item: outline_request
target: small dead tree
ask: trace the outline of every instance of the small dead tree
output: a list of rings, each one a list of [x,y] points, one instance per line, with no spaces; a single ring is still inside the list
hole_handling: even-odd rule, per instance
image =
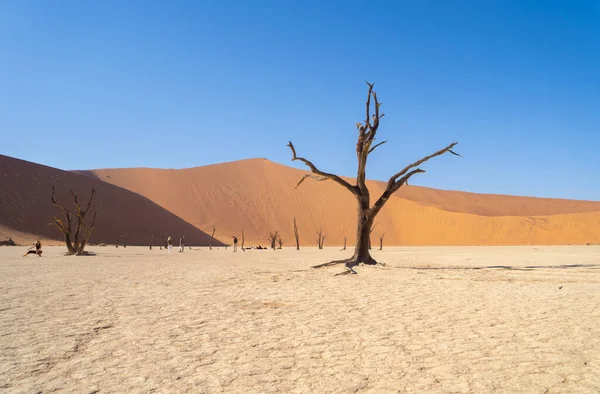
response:
[[[298,251],[299,249],[299,235],[297,226],[296,222],[296,218],[294,218],[294,234],[296,242],[296,247]]]
[[[119,234],[116,239],[116,248],[120,247],[119,246],[120,240],[121,240],[121,236]]]
[[[209,241],[209,250],[212,250],[212,243],[214,236],[214,235],[216,231],[215,227],[213,226],[211,235]]]
[[[371,242],[371,234],[376,227],[379,223],[376,223],[376,224],[372,226],[371,230],[369,232],[369,243],[368,247],[370,251],[372,247]]]
[[[123,247],[126,248],[127,242],[127,235],[123,235]]]
[[[346,236],[345,238],[344,236],[344,242],[343,249],[341,250],[346,250],[347,240]]]
[[[383,241],[385,234],[385,232],[383,232],[380,236],[379,241],[380,239],[380,246],[379,250],[382,250],[383,246]]]
[[[59,229],[64,236],[66,245],[68,250],[68,254],[73,255],[82,255],[94,229],[97,211],[94,212],[91,223],[88,228],[85,222],[85,218],[91,207],[95,194],[95,188],[93,188],[89,199],[85,208],[79,202],[77,194],[71,190],[69,190],[74,199],[75,205],[75,210],[70,210],[64,205],[57,202],[55,198],[55,188],[53,185],[51,198],[52,204],[61,209],[64,214],[64,220],[57,216],[53,217],[53,222],[54,226]],[[72,227],[72,221],[74,217],[77,221],[74,233]]]
[[[154,238],[154,234],[152,233],[150,237],[150,242],[149,249],[152,250],[152,247]]]
[[[242,234],[241,248],[243,252],[244,251],[245,253],[244,243],[245,241],[244,236],[244,232],[243,229],[241,234]]]
[[[270,233],[268,239],[270,243],[270,247],[274,250],[276,249],[276,243],[279,237],[279,235],[278,231],[275,231]]]
[[[317,242],[318,240],[318,249],[323,249],[324,239],[325,241],[325,236],[323,233],[322,229],[319,229],[317,232],[318,237]]]
[[[366,184],[366,169],[368,156],[378,147],[388,141],[383,141],[375,143],[380,121],[384,116],[380,111],[380,103],[373,88],[374,84],[368,83],[368,91],[366,105],[366,115],[364,123],[357,123],[358,137],[356,147],[356,153],[358,165],[357,171],[356,184],[352,184],[337,175],[322,171],[315,166],[313,162],[303,157],[297,156],[296,149],[290,140],[288,146],[292,153],[292,161],[299,160],[309,167],[311,173],[303,176],[298,183],[297,188],[307,177],[318,181],[331,180],[345,188],[356,198],[358,207],[357,212],[357,234],[354,254],[350,258],[318,265],[313,268],[329,266],[337,264],[344,263],[350,273],[356,273],[352,268],[361,263],[372,265],[377,264],[376,260],[372,258],[368,247],[371,227],[377,215],[392,195],[408,182],[411,177],[417,174],[426,172],[418,166],[433,158],[448,153],[460,156],[451,149],[458,144],[455,142],[407,166],[390,177],[382,194],[372,206],[370,194]],[[371,113],[372,99],[374,114]]]
[[[278,236],[277,241],[278,245],[278,249],[282,249],[282,247],[284,243],[281,238],[281,236]]]

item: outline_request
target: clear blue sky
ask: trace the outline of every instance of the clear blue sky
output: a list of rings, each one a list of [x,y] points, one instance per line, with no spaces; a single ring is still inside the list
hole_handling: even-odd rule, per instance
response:
[[[0,4],[0,153],[64,169],[127,167],[182,168],[255,157],[291,165],[287,141],[292,139],[299,153],[313,160],[323,170],[355,176],[356,122],[363,118],[367,79],[375,82],[385,115],[378,135],[390,141],[370,158],[368,178],[386,180],[395,170],[456,140],[462,157],[442,157],[423,166],[429,172],[414,178],[413,184],[466,191],[600,200],[600,1],[333,1],[250,0],[238,1],[49,1],[4,0]]]

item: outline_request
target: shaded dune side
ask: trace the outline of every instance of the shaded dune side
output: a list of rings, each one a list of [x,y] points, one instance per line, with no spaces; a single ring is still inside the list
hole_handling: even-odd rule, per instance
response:
[[[97,208],[98,214],[91,242],[114,244],[118,235],[126,235],[128,245],[148,245],[153,233],[155,246],[170,234],[177,243],[180,235],[185,235],[187,243],[193,245],[208,245],[209,236],[189,223],[156,204],[147,198],[125,189],[95,179],[65,171],[5,156],[0,155],[0,235],[28,241],[35,237],[53,240],[64,240],[59,231],[51,225],[51,217],[62,213],[60,209],[51,205],[51,186],[55,184],[57,201],[69,207],[74,207],[73,198],[67,190],[71,189],[78,194],[81,203],[87,203],[92,187],[96,187],[95,203],[86,222],[90,223],[93,210]],[[215,245],[221,243],[216,240]]]
[[[326,235],[325,245],[342,245],[346,236],[349,245],[355,241],[356,203],[351,193],[330,181],[320,182],[308,180],[296,189],[297,180],[306,172],[260,159],[250,159],[241,161],[179,170],[166,170],[142,168],[97,170],[80,172],[141,194],[205,231],[210,231],[214,224],[221,237],[240,236],[243,229],[248,243],[266,245],[269,231],[279,230],[286,245],[294,244],[293,219],[297,218],[301,245],[316,246],[316,231],[322,227]],[[437,203],[430,207],[402,197],[399,193],[392,197],[377,219],[378,224],[373,233],[373,243],[377,245],[379,235],[385,231],[385,243],[389,245],[501,245],[556,244],[600,242],[598,213],[570,213],[574,210],[600,210],[600,203],[472,194],[414,187],[406,187],[407,192],[413,199],[423,195],[423,200]],[[373,202],[383,192],[384,182],[369,182]],[[435,205],[445,205],[455,211],[441,209]],[[510,216],[490,217],[509,212]],[[571,214],[567,216],[554,217],[553,214]],[[486,211],[490,216],[475,213]],[[448,202],[443,199],[448,192]],[[494,204],[501,206],[495,210]]]

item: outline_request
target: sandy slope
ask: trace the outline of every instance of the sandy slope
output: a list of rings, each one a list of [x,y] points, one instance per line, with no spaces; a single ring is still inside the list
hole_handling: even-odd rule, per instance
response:
[[[0,393],[64,392],[69,393],[145,393],[149,392],[234,393],[583,393],[600,393],[600,247],[400,248],[373,252],[376,258],[389,264],[387,268],[358,267],[359,276],[332,276],[341,269],[309,270],[308,265],[345,256],[334,248],[235,253],[223,250],[195,250],[172,254],[140,248],[91,248],[100,254],[90,258],[62,257],[62,249],[48,248],[44,257],[20,258],[21,248],[0,248]]]
[[[49,224],[52,216],[61,212],[52,205],[50,200],[52,184],[57,186],[57,200],[70,205],[73,200],[67,189],[71,188],[80,195],[81,200],[86,199],[95,185],[97,193],[98,213],[95,230],[92,237],[92,242],[115,243],[117,234],[126,234],[129,245],[148,245],[151,233],[155,234],[156,244],[168,234],[177,239],[180,235],[185,235],[189,243],[200,245],[208,243],[208,235],[144,197],[116,186],[80,175],[0,155],[0,235],[3,238],[11,236],[16,242],[28,242],[37,237],[48,239],[62,239],[59,232]]]
[[[304,172],[262,159],[250,159],[241,161],[181,170],[163,170],[146,168],[97,170],[81,172],[141,194],[205,231],[210,230],[214,224],[222,238],[245,231],[246,239],[253,244],[265,244],[269,231],[280,230],[287,245],[293,242],[293,217],[297,218],[302,244],[316,245],[316,230],[321,226],[327,234],[326,244],[341,245],[345,236],[350,244],[354,240],[356,206],[352,195],[334,183],[308,180],[296,189],[296,184]],[[378,219],[380,223],[373,233],[373,242],[377,242],[380,235],[385,232],[385,242],[391,245],[468,245],[571,244],[600,243],[600,202],[596,202],[487,195],[413,187],[406,187],[390,200]],[[373,196],[379,197],[385,184],[371,181],[370,186]]]

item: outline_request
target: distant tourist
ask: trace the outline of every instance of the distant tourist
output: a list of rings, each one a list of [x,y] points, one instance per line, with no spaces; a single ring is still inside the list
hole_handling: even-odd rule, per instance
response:
[[[179,252],[183,252],[184,250],[184,238],[186,237],[182,236],[181,235],[179,242]]]
[[[28,255],[29,254],[37,254],[40,258],[42,254],[41,243],[39,240],[37,240],[34,245],[27,250],[27,252],[22,256],[24,257]],[[34,248],[35,248],[35,250],[31,250]]]
[[[233,236],[232,238],[233,240],[234,248],[233,252],[237,252],[237,246],[238,240],[236,236]]]
[[[167,241],[168,249],[168,253],[171,253],[172,249],[172,244],[173,244],[171,236],[168,236]]]

